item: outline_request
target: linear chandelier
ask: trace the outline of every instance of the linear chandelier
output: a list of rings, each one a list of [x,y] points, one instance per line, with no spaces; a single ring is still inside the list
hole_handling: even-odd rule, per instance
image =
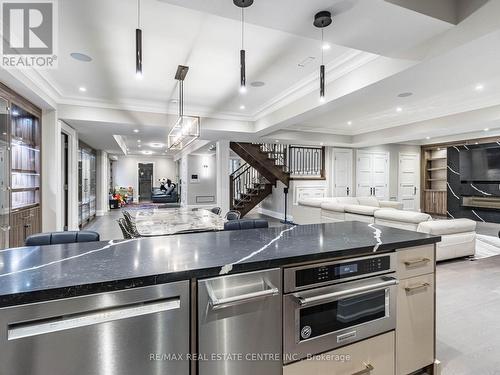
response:
[[[246,85],[246,52],[244,46],[244,28],[245,24],[244,15],[244,9],[252,5],[254,0],[233,0],[234,5],[241,8],[241,39],[240,62],[240,93],[244,94],[247,90]]]
[[[171,150],[181,150],[190,144],[195,140],[200,137],[200,118],[193,116],[184,116],[184,95],[183,84],[189,68],[188,66],[179,65],[175,77],[175,79],[179,81],[179,116],[174,126],[170,131],[168,137],[168,148]]]
[[[325,102],[325,76],[324,53],[324,28],[328,26],[332,23],[332,19],[330,11],[321,11],[315,15],[313,24],[316,27],[321,29],[321,38],[322,42],[321,49],[321,55],[320,78],[320,102]]]

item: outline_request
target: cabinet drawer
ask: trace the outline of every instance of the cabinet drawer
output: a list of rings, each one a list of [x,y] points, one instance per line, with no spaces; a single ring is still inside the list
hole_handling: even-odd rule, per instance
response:
[[[435,314],[434,303],[434,273],[412,278],[401,281],[398,287],[397,306],[396,354],[396,369],[398,375],[406,375],[433,363],[434,359],[434,318]]]
[[[407,249],[397,252],[397,275],[400,280],[425,274],[434,272],[435,263],[434,252],[434,245],[426,245]]]
[[[374,375],[389,375],[394,374],[395,350],[395,339],[394,332],[389,332],[330,352],[322,354],[309,360],[303,360],[284,367],[283,371],[283,375],[351,375],[355,374]]]

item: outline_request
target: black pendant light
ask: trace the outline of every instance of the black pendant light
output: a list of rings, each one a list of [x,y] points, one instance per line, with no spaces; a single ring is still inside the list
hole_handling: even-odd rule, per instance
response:
[[[240,93],[246,93],[247,90],[246,85],[246,52],[244,48],[244,9],[252,5],[254,0],[233,0],[233,2],[237,7],[241,8],[241,19],[242,25],[241,38],[242,44],[241,42],[240,59]]]
[[[138,4],[137,2],[138,7],[137,11],[138,19],[138,25],[136,31],[136,77],[140,79],[142,79],[143,74],[142,67],[142,30],[140,27],[140,0],[138,0]]]
[[[330,11],[321,11],[315,15],[313,24],[316,27],[321,29],[321,41],[322,39],[321,53],[320,80],[320,101],[324,103],[325,97],[325,76],[324,53],[324,28],[328,26],[332,23],[332,19]]]

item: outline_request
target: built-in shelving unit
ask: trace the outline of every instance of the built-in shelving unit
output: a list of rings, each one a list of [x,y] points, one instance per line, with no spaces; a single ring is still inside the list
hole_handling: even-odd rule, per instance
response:
[[[41,212],[40,208],[41,190],[41,110],[5,86],[0,83],[0,248],[23,246],[26,237],[41,230]]]
[[[422,184],[423,188],[422,193],[422,210],[427,213],[438,215],[446,215],[447,209],[447,152],[446,148],[434,147],[423,148],[422,157]]]

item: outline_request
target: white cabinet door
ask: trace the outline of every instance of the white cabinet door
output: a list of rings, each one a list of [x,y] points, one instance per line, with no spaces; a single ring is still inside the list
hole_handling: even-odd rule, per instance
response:
[[[399,153],[399,188],[398,193],[399,197],[398,200],[403,203],[403,210],[411,210],[418,211],[420,206],[419,191],[418,187],[419,183],[419,154],[409,154]]]
[[[359,197],[367,197],[372,195],[372,190],[373,186],[372,183],[372,179],[373,159],[371,154],[363,152],[358,152],[357,163],[357,186],[356,195]]]
[[[336,149],[334,152],[334,197],[341,197],[350,196],[354,195],[352,187],[352,179],[353,157],[352,150],[345,150]]]
[[[356,185],[357,188],[356,195],[360,197],[375,196],[379,199],[384,200],[389,199],[389,189],[388,185],[389,177],[389,153],[381,152],[357,151],[357,162]]]
[[[372,185],[374,189],[374,194],[379,200],[384,200],[389,198],[388,178],[388,155],[385,153],[378,153],[372,154],[373,162],[373,170],[372,174],[373,178]]]

